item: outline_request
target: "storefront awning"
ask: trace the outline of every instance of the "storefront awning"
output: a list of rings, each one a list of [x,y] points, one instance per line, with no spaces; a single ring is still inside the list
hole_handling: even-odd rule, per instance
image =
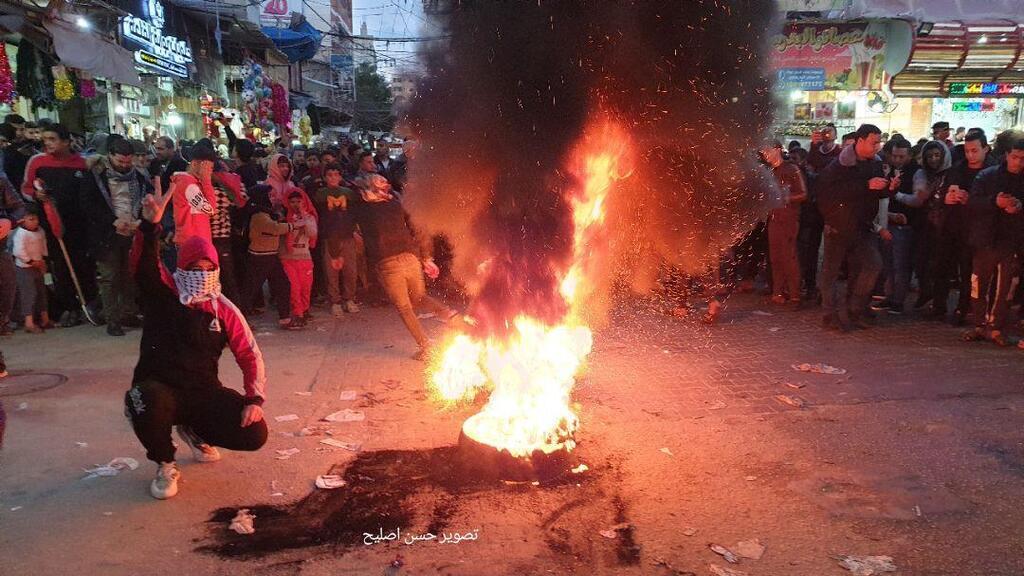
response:
[[[892,92],[898,96],[914,96],[925,97],[954,95],[999,96],[1024,96],[1002,88],[980,86],[1024,82],[1024,28],[1013,21],[991,21],[968,24],[960,22],[938,22],[918,29],[909,61],[902,71],[894,77],[890,85]]]
[[[97,77],[102,77],[117,83],[137,86],[141,86],[141,80],[135,69],[135,62],[131,51],[103,39],[93,33],[57,20],[44,21],[44,25],[52,37],[54,49],[62,64],[69,67],[86,71]]]
[[[1007,20],[1019,22],[1024,21],[1024,3],[1020,0],[852,0],[843,13],[843,18],[906,18],[921,22],[937,22]]]
[[[280,28],[264,26],[262,30],[287,57],[291,63],[308,60],[314,57],[320,46],[323,34],[307,22],[303,21],[293,28]]]

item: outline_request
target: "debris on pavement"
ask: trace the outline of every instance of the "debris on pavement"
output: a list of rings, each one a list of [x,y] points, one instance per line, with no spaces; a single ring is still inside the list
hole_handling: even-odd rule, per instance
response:
[[[418,320],[419,319],[429,319],[433,318],[437,315],[431,312],[425,312],[427,313],[422,313],[417,315]]]
[[[772,327],[767,330],[770,332],[775,333],[780,331],[782,329],[779,327]]]
[[[615,539],[617,536],[619,531],[623,531],[628,529],[631,527],[630,523],[623,522],[609,527],[607,530],[603,530],[599,531],[599,534],[604,537],[610,539]]]
[[[384,576],[398,576],[401,570],[405,563],[403,557],[400,553],[396,558],[387,565],[384,571]]]
[[[335,422],[342,422],[361,421],[365,420],[365,414],[360,411],[354,411],[350,409],[343,409],[343,410],[330,414],[322,418],[322,421]]]
[[[733,549],[739,557],[755,560],[760,560],[766,549],[766,547],[760,543],[759,539],[755,539],[738,542]]]
[[[312,436],[329,435],[327,436],[333,435],[333,430],[325,425],[312,425],[310,426],[304,427],[294,434],[296,436],[301,437]]]
[[[287,415],[276,416],[275,419],[276,422],[285,422],[298,420],[299,416],[295,414],[285,414]]]
[[[846,374],[846,369],[834,367],[826,364],[816,364],[803,363],[799,364],[794,364],[790,367],[797,371],[810,373],[834,375],[839,375]]]
[[[795,383],[787,382],[785,385],[788,387],[795,389],[801,389],[803,388],[807,385],[803,383]]]
[[[354,390],[347,390],[340,393],[339,400],[344,401],[351,401],[357,399],[357,392]]]
[[[28,402],[22,402],[17,405],[16,410],[17,411],[22,411],[27,410],[29,406]]]
[[[659,451],[670,456],[674,456],[674,455],[670,450],[670,449],[666,447],[662,447]]]
[[[697,534],[698,530],[692,527],[688,527],[683,529],[682,533],[684,536],[691,537]]]
[[[754,310],[751,312],[753,315],[762,316],[773,316],[774,314],[772,313],[760,310]]]
[[[895,572],[897,569],[891,556],[838,556],[839,565],[849,571],[856,576],[873,576],[888,572]]]
[[[311,396],[313,392],[307,391],[297,391],[293,393],[296,395],[303,396]]]
[[[361,444],[357,443],[340,441],[333,438],[326,438],[320,441],[320,443],[325,445],[343,449],[355,452],[358,452],[361,448]]]
[[[300,452],[300,449],[292,447],[288,449],[280,450],[276,450],[277,456],[275,456],[275,459],[282,460],[286,460]]]
[[[739,563],[739,558],[730,550],[720,545],[716,544],[710,544],[709,547],[714,553],[718,554],[723,557],[726,561],[732,564]]]
[[[15,512],[13,511],[17,511],[23,509],[23,506],[15,506],[10,508],[10,511]]]
[[[753,475],[749,475],[744,477],[744,480],[749,482],[754,481],[756,481],[758,477]]]
[[[317,488],[329,490],[339,488],[344,486],[348,483],[339,475],[318,475],[315,481],[315,485]]]
[[[88,443],[86,442],[76,441],[75,443],[77,447],[82,448],[86,448],[88,447]]]
[[[114,459],[105,465],[99,465],[90,469],[83,469],[88,474],[82,479],[88,479],[98,477],[106,477],[115,476],[124,470],[136,470],[139,466],[138,461],[133,458],[127,457],[119,457]]]
[[[254,524],[253,523],[255,516],[250,513],[249,509],[240,509],[231,521],[228,528],[239,534],[247,535],[255,532]]]
[[[748,576],[747,572],[731,569],[732,568],[723,567],[713,564],[709,564],[708,568],[713,576]]]
[[[773,397],[781,403],[797,408],[802,409],[806,408],[808,406],[808,402],[804,399],[802,397],[789,395],[777,395]]]
[[[581,463],[576,467],[571,469],[572,474],[579,474],[589,470],[589,467],[585,464]]]

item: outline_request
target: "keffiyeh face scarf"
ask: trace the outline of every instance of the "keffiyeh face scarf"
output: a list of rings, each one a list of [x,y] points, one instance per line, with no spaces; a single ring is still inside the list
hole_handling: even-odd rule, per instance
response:
[[[186,306],[212,300],[216,301],[221,293],[221,285],[219,279],[219,269],[207,271],[203,270],[185,270],[178,268],[173,274],[181,303]]]
[[[182,304],[187,306],[208,301],[212,301],[213,313],[214,317],[208,329],[214,332],[220,332],[221,328],[217,318],[218,300],[221,295],[221,285],[219,279],[219,269],[207,271],[203,270],[190,270],[176,269],[173,275],[179,296],[179,300]]]

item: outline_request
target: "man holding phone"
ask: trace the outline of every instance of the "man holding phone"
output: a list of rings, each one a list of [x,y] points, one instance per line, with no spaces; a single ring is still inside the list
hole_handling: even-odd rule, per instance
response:
[[[979,173],[994,164],[988,161],[989,148],[987,138],[982,129],[972,129],[965,137],[963,147],[965,159],[955,165],[947,172],[946,181],[949,185],[944,195],[944,204],[936,208],[938,225],[937,244],[934,254],[933,278],[935,283],[933,288],[934,302],[943,304],[947,301],[952,280],[959,291],[958,302],[953,319],[954,323],[959,326],[965,324],[970,307],[971,295],[972,249],[968,239],[968,207],[969,193]]]
[[[825,222],[825,247],[821,281],[824,328],[848,331],[852,326],[867,327],[864,321],[869,300],[882,265],[878,239],[874,224],[879,212],[879,201],[887,196],[900,185],[900,178],[887,179],[884,175],[882,162],[878,155],[882,131],[876,126],[864,123],[856,132],[853,144],[843,149],[839,156],[826,167],[819,179],[820,192],[819,203]],[[839,290],[838,281],[843,261],[848,263],[848,283],[853,290]],[[850,301],[844,306],[841,296],[850,291]]]
[[[967,201],[970,221],[969,238],[974,249],[972,273],[972,309],[976,327],[964,334],[964,340],[971,341],[987,339],[1001,346],[1007,345],[1007,341],[1003,333],[1008,320],[1013,293],[1019,280],[1021,250],[1024,245],[1024,140],[1017,140],[1001,164],[982,170],[975,180]]]

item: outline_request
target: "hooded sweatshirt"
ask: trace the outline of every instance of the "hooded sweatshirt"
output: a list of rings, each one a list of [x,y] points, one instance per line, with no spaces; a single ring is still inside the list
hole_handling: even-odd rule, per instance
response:
[[[261,352],[243,315],[231,301],[222,295],[212,299],[188,305],[182,305],[173,277],[158,261],[158,228],[145,220],[140,227],[142,234],[136,236],[133,258],[140,303],[144,317],[139,359],[134,372],[133,383],[155,380],[177,389],[197,390],[221,387],[218,375],[219,359],[225,346],[230,348],[242,372],[246,404],[262,404],[265,397],[266,376]],[[179,255],[179,265],[186,267],[202,257],[218,263],[217,253],[207,239],[201,242],[194,240],[184,246]]]
[[[940,209],[944,202],[944,195],[947,188],[947,171],[952,163],[952,156],[948,147],[940,141],[930,141],[922,149],[923,167],[913,174],[913,194],[898,193],[895,197],[896,201],[911,207],[923,207],[928,214],[928,219],[933,219],[931,214]],[[932,169],[926,163],[927,154],[932,150],[939,150],[943,155],[942,163],[937,171]]]
[[[294,184],[288,179],[284,177],[279,164],[279,160],[283,158],[287,161],[287,156],[280,154],[275,154],[270,157],[267,167],[268,177],[264,183],[271,187],[269,194],[270,200],[273,207],[278,210],[285,210],[289,194],[294,191],[300,192],[303,198],[306,212],[315,216],[316,212],[315,207],[306,192]]]

